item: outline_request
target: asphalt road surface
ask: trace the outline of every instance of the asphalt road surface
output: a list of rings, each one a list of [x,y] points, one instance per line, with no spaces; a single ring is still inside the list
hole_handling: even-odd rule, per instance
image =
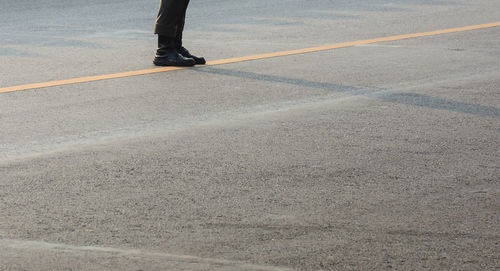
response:
[[[155,69],[152,62],[156,41],[152,31],[159,1],[103,0],[75,1],[51,0],[0,0],[0,270],[500,270],[500,2],[496,0],[465,1],[375,0],[192,0],[188,12],[184,44],[193,53],[207,57],[209,66],[125,76],[124,72]],[[8,87],[109,74],[122,74],[118,78],[7,91]],[[373,39],[478,25],[477,29],[459,29],[451,33],[435,32],[423,36],[382,41]],[[365,40],[372,40],[335,49],[304,52],[300,49]],[[269,53],[266,57],[245,61],[244,57]],[[274,54],[292,50],[300,50],[287,55]],[[232,59],[231,63],[219,64],[220,59]]]

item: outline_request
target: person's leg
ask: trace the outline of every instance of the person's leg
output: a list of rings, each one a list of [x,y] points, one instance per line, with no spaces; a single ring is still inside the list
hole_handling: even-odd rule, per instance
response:
[[[183,6],[183,8],[178,20],[176,32],[175,34],[176,44],[178,47],[182,47],[182,39],[185,22],[187,8],[190,0],[188,0],[185,2],[185,6]]]
[[[159,35],[166,36],[171,38],[175,38],[178,33],[178,29],[181,28],[181,33],[184,26],[184,24],[180,25],[181,20],[183,23],[189,0],[161,0],[158,15],[155,24],[155,28],[154,33]]]
[[[196,64],[206,64],[206,60],[202,57],[198,57],[191,54],[187,49],[183,47],[182,39],[185,22],[186,13],[189,2],[189,0],[187,0],[185,8],[184,7],[183,12],[178,24],[177,28],[176,37],[176,46],[177,50],[181,55],[185,57],[194,59]]]
[[[155,34],[158,34],[158,48],[153,63],[159,66],[192,66],[196,64],[195,59],[184,57],[178,51],[177,53],[176,39],[177,32],[179,28],[179,23],[183,18],[189,0],[161,0],[161,2],[155,26]]]

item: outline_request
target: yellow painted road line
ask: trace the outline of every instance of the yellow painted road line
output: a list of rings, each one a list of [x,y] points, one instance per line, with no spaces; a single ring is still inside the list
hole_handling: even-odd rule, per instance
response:
[[[484,24],[463,27],[417,33],[384,37],[380,38],[341,43],[324,46],[294,50],[270,53],[254,55],[243,57],[234,58],[211,61],[208,61],[205,66],[211,66],[263,59],[309,53],[335,49],[351,47],[358,45],[363,45],[384,42],[395,41],[413,38],[432,36],[460,32],[482,29],[496,27],[500,27],[500,22]],[[17,91],[34,89],[64,85],[81,83],[120,78],[164,72],[185,69],[182,67],[162,67],[157,68],[102,75],[84,77],[69,79],[22,85],[0,88],[0,93],[14,92]]]
[[[169,71],[184,69],[181,67],[162,67],[160,68],[150,69],[133,71],[111,74],[92,76],[53,81],[21,85],[3,88],[0,88],[0,93],[12,92],[17,91],[34,89],[64,85],[82,83],[103,80],[119,78],[150,74]]]

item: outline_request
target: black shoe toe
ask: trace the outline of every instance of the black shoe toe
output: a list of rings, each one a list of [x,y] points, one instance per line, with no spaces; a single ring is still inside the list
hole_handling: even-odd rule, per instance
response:
[[[198,57],[193,55],[185,48],[183,47],[179,47],[181,48],[177,48],[177,52],[181,55],[187,58],[190,58],[195,60],[195,63],[201,65],[206,64],[206,62],[204,58],[202,57]]]

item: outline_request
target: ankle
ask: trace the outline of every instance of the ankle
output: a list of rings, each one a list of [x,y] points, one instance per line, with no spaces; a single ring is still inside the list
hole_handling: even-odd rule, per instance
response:
[[[175,38],[170,37],[162,35],[158,35],[158,48],[161,49],[175,49],[176,47],[176,42]]]

